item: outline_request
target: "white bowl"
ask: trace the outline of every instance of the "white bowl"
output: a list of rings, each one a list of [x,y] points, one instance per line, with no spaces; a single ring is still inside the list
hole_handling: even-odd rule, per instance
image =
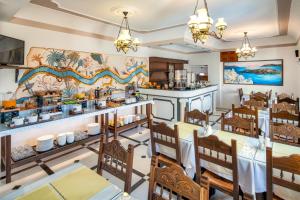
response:
[[[36,123],[38,120],[38,116],[36,115],[32,115],[27,117],[28,123]]]
[[[74,136],[74,132],[69,132],[65,133],[66,135],[66,139],[68,144],[73,143],[75,138]]]
[[[24,124],[24,118],[20,117],[16,117],[12,119],[12,122],[14,122],[15,126],[19,126]]]
[[[53,148],[54,144],[53,145],[54,137],[53,135],[44,135],[46,136],[42,136],[38,138],[37,139],[37,143],[36,150],[39,152],[47,151]]]
[[[92,124],[88,124],[87,127],[88,131],[88,135],[96,135],[100,133],[100,124],[98,123],[90,123]]]
[[[58,134],[56,140],[57,140],[57,144],[60,146],[62,146],[66,144],[67,140],[67,135],[64,133],[60,133],[62,134]]]
[[[41,120],[44,121],[51,119],[50,118],[50,114],[48,113],[41,113],[40,116]]]

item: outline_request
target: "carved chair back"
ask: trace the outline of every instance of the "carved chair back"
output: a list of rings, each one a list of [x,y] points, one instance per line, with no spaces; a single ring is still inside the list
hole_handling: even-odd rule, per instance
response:
[[[273,200],[273,184],[290,189],[295,191],[300,192],[300,187],[299,183],[295,183],[295,176],[299,176],[300,174],[300,155],[296,154],[284,157],[273,157],[273,155],[272,148],[267,147],[266,152],[266,156],[267,164],[266,162],[267,180],[267,200]],[[280,172],[279,176],[274,176],[274,169],[279,170]]]
[[[187,111],[185,112],[184,121],[185,123],[189,123],[197,125],[204,126],[209,124],[209,117],[208,113],[203,113],[196,109],[195,109],[191,111]]]
[[[277,103],[287,103],[291,105],[294,105],[295,107],[296,112],[299,112],[299,98],[295,99],[292,99],[292,98],[288,96],[289,97],[280,98],[278,95],[277,99]]]
[[[277,104],[273,104],[271,109],[270,110],[270,122],[274,122],[276,124],[292,124],[295,126],[296,126],[300,127],[300,122],[299,124],[300,118],[299,112],[296,111],[295,105],[292,105],[285,102],[282,103]]]
[[[257,101],[264,101],[264,107],[268,108],[269,106],[269,98],[270,100],[269,95],[270,95],[269,93],[263,94],[265,93],[258,92],[256,93],[252,92],[251,96],[250,94],[250,99],[253,99]]]
[[[171,159],[176,159],[177,164],[181,164],[181,157],[179,139],[178,131],[178,127],[176,124],[173,129],[169,127],[168,127],[166,123],[159,123],[156,125],[153,124],[152,119],[150,122],[150,134],[152,151],[152,155],[156,155],[160,154],[157,150],[157,145],[162,145],[170,148],[174,150],[176,154],[176,158],[171,158],[167,155],[163,155],[170,158]]]
[[[231,194],[235,199],[239,199],[238,169],[237,160],[237,151],[236,140],[231,140],[231,146],[219,140],[217,136],[213,135],[206,137],[198,137],[198,132],[196,129],[194,132],[194,147],[195,151],[196,169],[196,179],[198,183],[202,183],[201,166],[201,161],[206,161],[223,167],[228,169],[232,171],[232,176],[233,190]]]
[[[243,106],[236,108],[234,104],[232,104],[232,115],[234,116],[238,116],[244,119],[250,120],[251,122],[253,118],[254,124],[254,128],[255,138],[256,136],[257,138],[261,131],[260,131],[258,123],[259,118],[258,117],[258,110],[257,108],[253,109],[249,108],[245,106]]]
[[[283,143],[291,145],[300,146],[300,142],[299,144],[300,138],[300,128],[292,125],[291,124],[287,124],[275,125],[274,123],[270,122],[270,136],[271,140],[276,142]]]
[[[247,119],[241,118],[240,116],[234,115],[233,116],[229,118],[225,118],[225,114],[223,113],[222,112],[221,119],[221,130],[224,131],[232,132],[237,134],[244,135],[252,137],[258,137],[258,133],[256,132],[254,132],[254,120],[253,118]]]
[[[153,156],[151,162],[151,168],[149,185],[148,196],[148,200],[167,200],[176,199],[173,197],[177,197],[177,199],[202,200],[208,200],[209,198],[208,185],[199,185],[187,176],[185,174],[184,170],[178,165],[174,163],[170,163],[167,167],[162,168],[158,167],[158,158],[155,156]]]
[[[256,109],[260,110],[258,109],[263,109],[265,104],[264,101],[258,101],[253,99],[249,99],[251,100],[243,101],[243,106],[245,106],[249,108],[254,110]]]
[[[100,139],[99,153],[97,171],[98,174],[102,175],[103,170],[104,170],[117,177],[125,182],[124,191],[128,193],[132,192],[131,191],[131,183],[133,168],[133,161],[134,149],[133,145],[129,144],[127,150],[121,145],[120,141],[119,141],[115,139],[108,143],[104,143],[104,139],[103,134]]]

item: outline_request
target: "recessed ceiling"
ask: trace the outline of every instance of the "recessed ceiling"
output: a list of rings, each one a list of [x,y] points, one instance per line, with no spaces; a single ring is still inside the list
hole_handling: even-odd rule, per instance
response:
[[[187,54],[203,52],[209,52],[210,50],[205,48],[201,48],[201,47],[190,44],[182,43],[175,43],[177,44],[172,44],[160,45],[161,48],[175,51],[179,51],[179,52]]]
[[[122,21],[121,17],[115,14],[114,9],[122,7],[128,8],[132,10],[134,14],[129,19],[130,25],[134,30],[143,31],[152,31],[180,25],[186,25],[190,15],[192,14],[196,1],[194,0],[143,0],[83,0],[52,0],[52,2],[57,4],[61,11],[65,10],[70,12],[76,13],[114,24],[118,25]],[[278,25],[278,19],[277,0],[221,0],[207,0],[210,13],[213,19],[224,17],[228,24],[228,30],[224,35],[225,40],[234,40],[241,39],[244,31],[249,31],[249,38],[255,38],[272,37],[279,34]],[[203,7],[203,2],[199,0],[199,7]],[[51,0],[43,0],[42,2],[48,2]]]

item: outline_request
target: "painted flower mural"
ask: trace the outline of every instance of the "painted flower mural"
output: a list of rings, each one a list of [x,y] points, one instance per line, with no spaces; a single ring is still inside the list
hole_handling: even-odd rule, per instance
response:
[[[27,70],[22,74],[19,83],[19,87],[16,92],[17,98],[21,98],[31,96],[34,91],[43,90],[63,90],[66,96],[70,96],[75,93],[78,87],[88,89],[99,87],[114,87],[124,89],[127,83],[137,82],[141,84],[149,81],[148,66],[148,59],[146,58],[120,56],[118,55],[109,55],[94,53],[75,51],[46,48],[31,48],[27,58],[27,65],[34,69]],[[29,90],[26,90],[26,85],[30,84],[34,83]]]

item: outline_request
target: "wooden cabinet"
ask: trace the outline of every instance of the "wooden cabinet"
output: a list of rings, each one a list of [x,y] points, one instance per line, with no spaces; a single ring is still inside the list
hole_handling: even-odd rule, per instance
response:
[[[182,60],[174,59],[155,57],[150,57],[149,60],[149,68],[150,78],[150,82],[167,83],[168,83],[169,79],[169,66],[172,65],[173,65],[175,70],[181,70],[184,68],[184,64],[186,64],[189,62],[185,60]]]
[[[238,58],[236,52],[234,51],[229,51],[227,52],[221,52],[220,55],[220,61],[223,62],[238,62]]]

